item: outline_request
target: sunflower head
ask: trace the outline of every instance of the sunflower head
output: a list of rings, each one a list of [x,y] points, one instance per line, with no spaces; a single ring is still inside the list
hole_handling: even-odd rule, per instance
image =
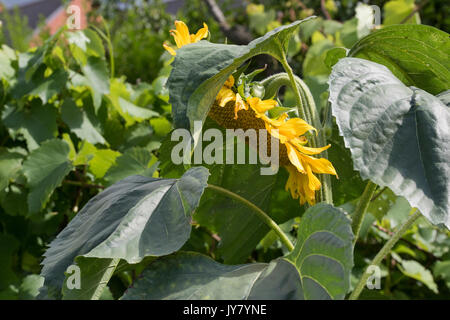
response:
[[[328,149],[330,145],[318,148],[307,147],[308,140],[305,135],[309,132],[315,132],[316,136],[318,130],[302,119],[297,117],[290,118],[286,112],[275,118],[268,117],[268,112],[278,105],[278,101],[270,99],[266,100],[249,95],[250,90],[237,90],[234,85],[236,81],[233,76],[230,76],[218,93],[214,104],[210,111],[209,116],[225,128],[242,129],[266,129],[270,135],[279,141],[279,163],[288,170],[289,176],[285,189],[290,192],[292,197],[299,200],[301,204],[308,203],[312,205],[316,203],[315,194],[321,187],[321,183],[315,174],[328,174],[337,175],[332,163],[324,158],[316,158],[315,156]],[[244,75],[236,82],[250,88],[251,84],[244,82],[248,77]],[[270,155],[271,141],[270,137],[265,141],[258,141],[258,145],[264,142]],[[244,98],[239,92],[248,93]]]

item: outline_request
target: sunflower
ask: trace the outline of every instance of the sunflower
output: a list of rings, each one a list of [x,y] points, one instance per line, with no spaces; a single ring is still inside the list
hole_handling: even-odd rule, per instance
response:
[[[294,199],[299,199],[301,205],[307,202],[311,205],[315,205],[315,192],[321,188],[321,181],[313,174],[328,174],[337,175],[336,171],[330,161],[324,158],[313,157],[328,149],[331,145],[318,148],[307,147],[308,140],[304,135],[311,130],[317,133],[316,129],[301,118],[289,118],[287,112],[274,119],[269,118],[266,112],[277,106],[277,102],[273,100],[263,100],[258,97],[249,97],[244,100],[240,95],[232,90],[234,79],[231,75],[219,92],[210,111],[209,116],[221,125],[227,128],[256,129],[265,129],[280,142],[280,164],[287,169],[289,176],[285,187]],[[271,144],[268,138],[267,145],[269,151]]]
[[[176,44],[177,48],[181,48],[185,45],[192,43],[195,43],[207,37],[208,35],[208,26],[203,22],[203,28],[199,29],[196,34],[190,34],[188,28],[184,22],[176,20],[175,23],[175,30],[170,30],[170,33],[174,39]],[[176,49],[164,42],[163,46],[171,55],[176,56]]]
[[[235,82],[234,76],[230,75],[218,93],[208,116],[222,126],[228,129],[241,129],[245,130],[252,129],[266,129],[270,135],[277,139],[279,144],[279,163],[287,169],[289,176],[285,187],[294,199],[299,199],[301,205],[307,202],[311,205],[315,204],[315,192],[321,188],[321,182],[314,174],[328,174],[337,175],[336,171],[330,161],[324,158],[316,158],[315,156],[328,149],[330,145],[319,148],[306,147],[308,141],[304,134],[313,130],[317,135],[317,130],[301,118],[289,118],[288,114],[284,113],[275,119],[268,117],[267,112],[277,106],[277,102],[273,100],[264,100],[257,97],[243,97],[233,89]],[[208,36],[208,28],[206,24],[195,34],[189,34],[189,30],[183,21],[175,21],[176,30],[170,30],[178,48],[188,44],[197,42]],[[258,143],[266,143],[268,155],[271,151],[271,138],[264,142],[259,140],[259,135],[257,135]],[[162,44],[172,55],[176,55],[175,48],[166,44]]]

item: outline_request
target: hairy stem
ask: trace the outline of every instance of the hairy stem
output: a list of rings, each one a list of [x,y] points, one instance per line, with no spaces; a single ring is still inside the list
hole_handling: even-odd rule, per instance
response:
[[[421,215],[417,208],[413,208],[409,217],[385,244],[375,257],[370,265],[371,266],[378,266],[389,253],[395,244],[399,241],[402,236],[415,222]],[[349,298],[351,300],[356,300],[359,296],[364,288],[368,279],[370,274],[366,271],[361,278]]]
[[[354,234],[355,238],[354,239],[354,243],[356,243],[360,230],[362,223],[364,217],[368,207],[377,187],[376,184],[369,180],[362,195],[352,216],[352,230]]]
[[[281,241],[290,252],[295,248],[286,235],[281,229],[276,222],[272,220],[269,215],[262,210],[254,204],[242,197],[235,193],[221,187],[209,184],[208,183],[208,188],[216,191],[225,195],[230,198],[238,201],[245,205],[254,211],[261,220],[270,228],[277,234]]]
[[[311,123],[311,121],[310,117],[307,117],[305,107],[301,95],[300,91],[300,87],[298,83],[295,78],[293,71],[288,62],[285,55],[284,50],[281,50],[283,54],[281,59],[279,60],[286,72],[289,78],[292,89],[293,89],[297,105],[298,113],[300,117],[304,119],[308,122]]]

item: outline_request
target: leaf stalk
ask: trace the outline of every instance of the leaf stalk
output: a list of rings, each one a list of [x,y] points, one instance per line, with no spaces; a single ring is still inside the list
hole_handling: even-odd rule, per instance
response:
[[[285,234],[274,220],[270,218],[270,216],[254,204],[246,199],[237,194],[233,192],[218,186],[214,185],[208,184],[208,188],[212,190],[216,191],[230,198],[240,202],[249,208],[253,210],[262,221],[277,234],[281,241],[288,250],[291,251],[294,249],[294,246]]]
[[[378,266],[389,253],[394,246],[400,239],[405,232],[412,226],[421,215],[417,208],[412,208],[411,212],[409,217],[393,235],[385,244],[381,250],[377,254],[369,266]],[[357,300],[365,286],[368,279],[370,275],[366,270],[364,273],[349,298],[349,300]]]

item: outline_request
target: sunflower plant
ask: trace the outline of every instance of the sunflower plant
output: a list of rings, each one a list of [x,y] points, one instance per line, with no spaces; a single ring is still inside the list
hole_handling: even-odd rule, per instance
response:
[[[378,30],[361,39],[349,50],[332,50],[327,57],[330,69],[328,106],[320,113],[309,87],[290,67],[286,52],[290,41],[306,23],[313,21],[315,16],[276,28],[246,45],[211,43],[207,24],[192,34],[185,22],[176,21],[169,40],[161,44],[171,57],[170,74],[164,87],[168,90],[173,126],[156,153],[158,170],[130,176],[111,185],[90,200],[51,243],[45,254],[41,275],[44,279],[38,298],[97,299],[102,297],[111,278],[120,274],[122,281],[132,284],[119,299],[357,299],[384,258],[390,254],[401,262],[401,257],[392,251],[399,239],[419,221],[447,235],[449,226],[450,172],[450,90],[449,37],[446,33],[431,27],[414,25],[392,26]],[[371,222],[367,215],[383,192],[394,198],[401,197],[406,212],[366,270],[354,274],[354,248]],[[269,175],[262,175],[260,169],[272,166],[264,163],[207,162],[199,164],[193,161],[198,152],[214,149],[216,154],[240,146],[249,155],[276,157],[279,168]],[[250,70],[250,59],[262,54],[271,55],[285,70],[261,79],[264,69]],[[332,188],[339,183],[348,184],[355,177],[366,182],[356,200],[343,205],[337,202],[341,188]],[[208,129],[220,136],[232,130],[264,132],[253,142],[246,136],[227,141],[202,141]],[[187,132],[189,144],[183,162],[175,163],[172,158],[180,132]],[[277,254],[254,257],[255,248],[266,248],[279,244]],[[295,94],[295,108],[284,106],[284,86]]]

